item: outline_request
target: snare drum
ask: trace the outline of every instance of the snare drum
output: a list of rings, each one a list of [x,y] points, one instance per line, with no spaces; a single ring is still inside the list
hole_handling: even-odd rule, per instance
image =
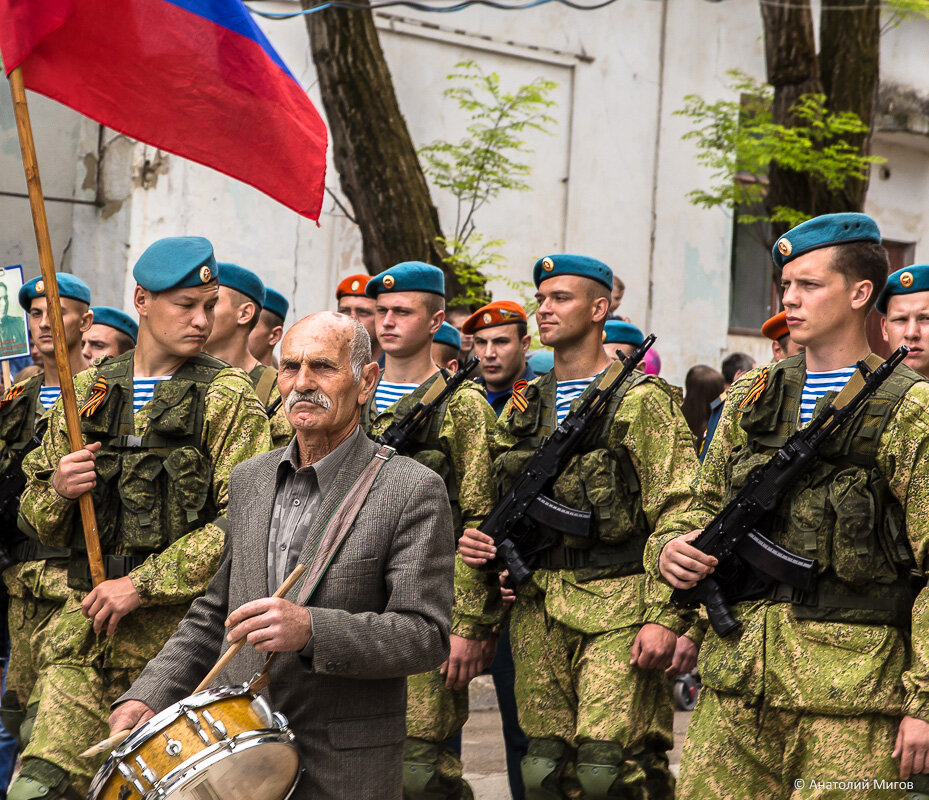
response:
[[[189,697],[159,713],[132,733],[108,758],[93,780],[87,800],[203,800],[285,800],[298,782],[299,756],[285,716],[271,711],[264,699],[251,693],[247,685],[205,690]]]

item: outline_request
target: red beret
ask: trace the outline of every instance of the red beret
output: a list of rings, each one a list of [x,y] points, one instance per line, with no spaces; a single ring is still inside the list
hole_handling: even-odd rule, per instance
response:
[[[337,300],[344,296],[357,296],[366,297],[365,290],[367,284],[371,276],[366,274],[349,275],[338,284],[336,295]]]
[[[782,337],[789,334],[789,330],[786,321],[786,311],[782,311],[769,319],[761,326],[761,333],[768,338],[774,341],[778,340]]]
[[[462,325],[461,332],[467,335],[472,335],[477,331],[485,328],[521,322],[528,322],[528,318],[524,309],[517,302],[505,301],[496,301],[482,307],[468,317]]]

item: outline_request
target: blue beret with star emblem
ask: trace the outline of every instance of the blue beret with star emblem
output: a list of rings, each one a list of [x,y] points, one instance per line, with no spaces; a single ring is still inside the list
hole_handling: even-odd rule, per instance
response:
[[[56,273],[56,280],[59,296],[63,298],[69,298],[86,303],[90,306],[91,300],[91,292],[89,286],[71,273]],[[45,284],[41,276],[32,279],[23,284],[18,293],[19,304],[28,312],[32,301],[38,297],[45,296]]]
[[[544,280],[562,275],[575,275],[583,277],[599,282],[612,292],[613,286],[613,272],[606,264],[592,257],[570,254],[555,254],[539,259],[534,266],[533,275],[535,285],[537,289]]]
[[[603,338],[603,343],[623,343],[638,346],[644,342],[644,334],[640,329],[630,323],[618,320],[607,320],[604,327]]]
[[[879,313],[886,314],[889,298],[894,295],[899,295],[925,291],[929,291],[929,265],[919,264],[906,267],[896,271],[889,276],[886,283],[878,297],[875,306]]]
[[[289,309],[289,301],[279,292],[269,287],[265,287],[265,297],[263,309],[276,315],[283,320],[286,316]]]
[[[212,245],[206,238],[195,236],[169,237],[155,242],[147,248],[137,262],[133,270],[133,276],[138,284],[147,290],[157,292],[178,288],[202,286],[219,277],[219,268],[215,259]]]
[[[365,288],[365,293],[370,297],[375,298],[382,293],[415,291],[432,293],[444,296],[445,292],[445,277],[441,269],[426,263],[418,261],[409,261],[400,263],[372,277]]]
[[[138,337],[138,325],[134,319],[122,310],[107,306],[97,306],[90,308],[94,315],[93,320],[93,324],[107,325],[129,336],[133,341],[137,341]]]
[[[795,227],[779,238],[772,249],[772,256],[775,264],[779,270],[798,257],[815,250],[832,246],[866,241],[881,244],[881,235],[876,223],[870,216],[860,213],[845,212],[818,216]]]
[[[434,335],[433,342],[450,346],[457,349],[461,348],[461,333],[449,323],[443,322],[438,330]]]
[[[238,265],[226,262],[218,262],[220,276],[219,281],[220,285],[238,291],[256,302],[259,306],[263,307],[265,302],[266,289],[260,278],[253,272]]]

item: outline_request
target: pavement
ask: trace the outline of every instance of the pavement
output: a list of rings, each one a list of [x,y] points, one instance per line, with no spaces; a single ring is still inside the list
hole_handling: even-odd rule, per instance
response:
[[[471,711],[469,720],[463,730],[463,760],[466,778],[474,791],[475,800],[511,800],[506,775],[504,748],[499,714],[489,676],[480,676],[471,685]],[[680,762],[681,747],[691,713],[676,711],[674,720],[675,746],[670,755],[671,770],[677,775]]]

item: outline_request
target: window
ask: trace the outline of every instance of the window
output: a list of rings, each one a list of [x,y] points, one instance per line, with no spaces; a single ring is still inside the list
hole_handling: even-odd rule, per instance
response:
[[[761,222],[748,224],[735,222],[733,226],[733,239],[730,268],[731,272],[730,291],[729,334],[760,335],[760,325],[779,310],[779,295],[773,276],[773,266],[770,250],[766,242],[774,239],[770,224]]]

